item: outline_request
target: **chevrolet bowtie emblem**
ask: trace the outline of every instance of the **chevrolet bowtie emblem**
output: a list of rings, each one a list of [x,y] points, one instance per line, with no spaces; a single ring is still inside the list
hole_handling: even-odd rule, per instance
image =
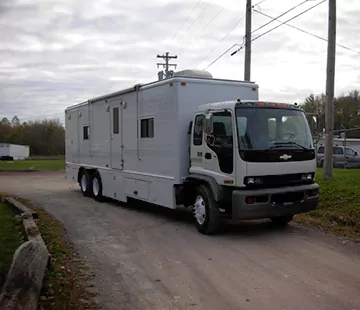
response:
[[[280,155],[280,159],[287,160],[291,158],[293,156],[285,154],[281,156]]]

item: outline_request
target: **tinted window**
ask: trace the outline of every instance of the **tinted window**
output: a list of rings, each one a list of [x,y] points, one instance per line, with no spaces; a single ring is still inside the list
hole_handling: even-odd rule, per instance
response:
[[[324,152],[324,147],[322,146],[323,147],[319,147],[318,152],[319,154],[323,154]]]
[[[197,115],[195,119],[194,133],[193,140],[193,144],[198,146],[201,145],[202,145],[203,131],[203,115]]]
[[[154,136],[154,120],[153,118],[150,118],[146,119],[142,119],[141,122],[141,138],[153,138]]]
[[[333,153],[338,155],[342,155],[343,153],[343,149],[339,147],[334,147],[334,149]]]
[[[354,150],[350,148],[346,148],[346,155],[353,156],[355,155],[355,151]]]
[[[84,126],[83,129],[83,138],[84,140],[88,140],[89,138],[89,126]]]
[[[307,120],[303,111],[290,109],[258,108],[248,108],[236,108],[236,116],[238,131],[239,142],[241,150],[263,150],[268,149],[274,146],[283,144],[288,148],[294,148],[298,149],[303,147],[313,149],[313,140]]]
[[[119,134],[119,107],[115,107],[114,109],[113,107],[113,133],[115,134]]]
[[[211,149],[217,154],[220,170],[225,173],[231,174],[233,171],[233,135],[232,116],[230,112],[217,112],[213,114],[213,127],[214,145],[208,144]]]

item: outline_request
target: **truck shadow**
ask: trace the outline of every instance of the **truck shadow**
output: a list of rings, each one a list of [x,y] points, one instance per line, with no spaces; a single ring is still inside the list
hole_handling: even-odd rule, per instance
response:
[[[176,224],[176,230],[180,230],[183,226],[186,229],[191,229],[196,230],[195,224],[195,220],[191,211],[184,209],[178,209],[174,210],[148,203],[129,199],[129,203],[125,204],[111,199],[107,199],[106,202],[115,207],[123,208],[135,213],[135,212],[143,214],[150,217],[160,218],[166,222]],[[266,219],[265,220],[239,221],[224,220],[225,224],[221,230],[221,233],[217,236],[232,236],[255,237],[265,235],[280,234],[292,234],[300,229],[290,224],[284,227],[277,226],[270,222],[271,221]]]

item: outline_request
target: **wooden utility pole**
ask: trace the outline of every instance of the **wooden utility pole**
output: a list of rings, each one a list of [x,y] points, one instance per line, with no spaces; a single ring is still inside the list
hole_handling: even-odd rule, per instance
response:
[[[157,63],[157,67],[162,66],[165,68],[165,77],[167,78],[171,77],[172,73],[172,71],[168,69],[172,66],[174,66],[176,69],[177,64],[171,64],[168,62],[172,59],[177,59],[177,56],[169,56],[169,52],[165,52],[167,53],[164,55],[157,55],[157,58],[161,58],[165,60],[165,63]],[[160,76],[162,80],[162,74],[159,74],[159,78],[160,80]]]
[[[252,18],[252,2],[251,0],[247,0],[246,7],[246,24],[245,45],[245,63],[244,68],[245,66],[244,73],[244,80],[246,81],[250,81],[251,71],[251,38]]]
[[[329,11],[328,34],[327,68],[326,91],[326,99],[327,99],[325,111],[325,147],[323,176],[324,180],[332,178],[333,162],[333,148],[334,126],[334,95],[335,73],[336,44],[336,0],[329,0]]]

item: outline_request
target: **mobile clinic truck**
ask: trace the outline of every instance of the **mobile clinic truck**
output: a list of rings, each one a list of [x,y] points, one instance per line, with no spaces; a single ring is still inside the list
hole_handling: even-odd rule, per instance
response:
[[[169,78],[144,85],[137,85],[131,88],[92,99],[66,109],[66,169],[67,177],[79,183],[83,195],[99,200],[106,196],[124,202],[133,198],[173,209],[180,205],[193,209],[197,229],[203,234],[217,233],[223,218],[242,219],[254,219],[269,218],[277,224],[286,224],[292,220],[294,214],[310,211],[317,207],[319,198],[319,186],[314,181],[316,162],[312,138],[304,112],[296,106],[258,101],[258,87],[255,83],[214,79],[208,72],[185,70]]]

